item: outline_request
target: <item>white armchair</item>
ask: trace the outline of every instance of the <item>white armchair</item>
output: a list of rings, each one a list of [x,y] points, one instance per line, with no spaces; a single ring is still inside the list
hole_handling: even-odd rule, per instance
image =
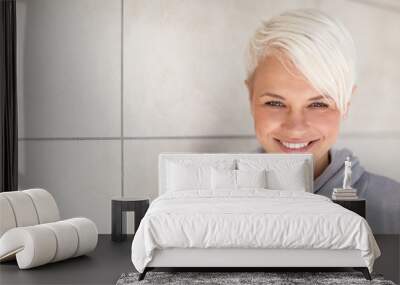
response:
[[[0,193],[0,262],[16,259],[20,269],[27,269],[45,264],[83,255],[95,249],[98,239],[98,233],[96,225],[90,220],[86,218],[75,218],[60,221],[59,211],[56,202],[50,193],[43,189],[28,189],[30,190],[6,192]]]

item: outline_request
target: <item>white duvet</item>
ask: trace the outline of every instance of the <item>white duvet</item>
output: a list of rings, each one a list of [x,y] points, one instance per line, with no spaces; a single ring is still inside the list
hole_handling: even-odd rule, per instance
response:
[[[326,197],[306,192],[252,189],[242,189],[237,191],[219,191],[214,193],[207,191],[182,191],[166,193],[154,200],[137,230],[132,245],[132,261],[136,269],[141,273],[152,258],[154,249],[175,248],[276,248],[358,249],[371,273],[374,261],[381,254],[369,226],[365,219],[354,213],[334,203]]]

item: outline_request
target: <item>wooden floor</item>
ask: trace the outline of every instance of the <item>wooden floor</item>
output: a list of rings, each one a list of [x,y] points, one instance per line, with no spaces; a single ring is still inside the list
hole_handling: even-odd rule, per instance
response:
[[[100,235],[98,245],[95,251],[87,256],[83,256],[27,270],[19,270],[15,261],[0,264],[0,285],[17,284],[115,284],[121,274],[125,272],[133,272],[134,268],[131,262],[130,253],[132,236],[126,242],[112,242],[110,235]],[[377,235],[375,237],[382,252],[382,256],[376,261],[374,268],[374,272],[383,273],[385,278],[393,281],[399,285],[400,273],[400,235]]]

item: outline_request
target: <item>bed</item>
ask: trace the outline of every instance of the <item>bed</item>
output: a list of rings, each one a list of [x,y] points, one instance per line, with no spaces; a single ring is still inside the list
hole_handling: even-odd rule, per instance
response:
[[[293,267],[350,267],[362,271],[366,279],[370,280],[374,262],[380,255],[380,251],[369,226],[364,218],[332,202],[329,198],[319,195],[313,194],[313,163],[311,154],[255,154],[239,153],[231,154],[163,153],[159,155],[159,196],[151,204],[135,234],[132,244],[132,262],[140,274],[139,280],[143,279],[147,271],[157,268],[232,268],[242,271],[250,268]]]

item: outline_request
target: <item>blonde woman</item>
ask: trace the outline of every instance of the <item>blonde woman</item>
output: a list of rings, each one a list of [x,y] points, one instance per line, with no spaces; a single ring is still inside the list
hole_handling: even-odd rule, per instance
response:
[[[400,183],[386,177],[370,173],[363,168],[355,155],[349,150],[332,148],[338,136],[341,122],[348,114],[352,95],[356,92],[355,48],[351,35],[341,23],[320,11],[308,9],[288,11],[263,23],[256,32],[250,42],[249,49],[247,85],[256,135],[262,147],[257,151],[272,153],[312,153],[314,158],[314,193],[331,197],[333,187],[342,187],[344,163],[349,155],[352,165],[352,187],[358,189],[358,195],[367,200],[367,219],[374,233],[395,234],[400,233]]]

